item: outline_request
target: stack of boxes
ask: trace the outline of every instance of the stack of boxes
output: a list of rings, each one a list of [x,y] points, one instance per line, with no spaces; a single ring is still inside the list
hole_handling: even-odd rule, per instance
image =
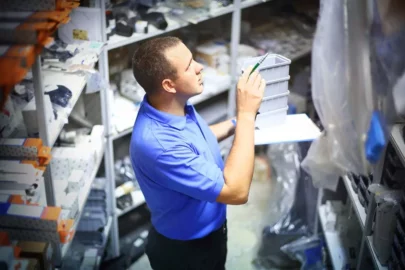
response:
[[[0,265],[5,265],[7,270],[16,265],[17,269],[53,269],[52,261],[60,261],[60,246],[71,241],[75,233],[75,226],[80,208],[84,206],[85,200],[92,183],[89,181],[94,178],[95,170],[101,160],[104,143],[104,126],[94,126],[91,134],[82,138],[75,147],[55,148],[44,147],[40,139],[0,139],[0,245],[4,254],[0,259]],[[54,167],[51,171],[54,181],[54,188],[57,207],[47,207],[44,186],[44,173],[46,166],[51,163]],[[104,208],[97,210],[106,216],[106,196],[105,192],[96,192],[89,203],[96,200],[101,203]],[[22,260],[22,255],[37,255],[45,250],[52,255],[45,255],[47,259],[37,260],[37,263]],[[24,251],[14,255],[9,252],[15,246]],[[106,224],[106,218],[98,225],[97,229],[103,228]],[[10,244],[5,244],[7,239],[11,239]],[[96,216],[92,211],[91,216]],[[6,240],[2,241],[2,235]]]
[[[260,129],[274,127],[272,126],[283,124],[286,118],[288,107],[288,99],[289,93],[288,86],[288,82],[290,78],[289,73],[289,66],[291,62],[290,60],[280,55],[271,54],[266,57],[266,58],[256,70],[261,74],[262,78],[266,81],[266,85],[263,99],[259,109],[259,113],[256,119],[256,127]],[[255,57],[245,61],[242,67],[245,69],[249,66],[253,66],[260,61],[261,57]]]
[[[41,139],[33,139],[0,139],[0,195],[1,193],[0,202],[8,203],[27,204],[35,204],[46,205],[44,193],[44,181],[43,174],[47,165],[50,161],[50,148],[43,145]]]
[[[1,257],[0,261],[10,269],[14,266],[19,266],[13,269],[53,269],[52,259],[54,247],[58,246],[62,243],[66,243],[72,240],[74,234],[73,223],[73,219],[64,219],[62,215],[62,209],[58,207],[48,207],[20,204],[0,203],[0,245],[5,253],[11,248],[18,251],[13,257]],[[26,261],[20,258],[28,258],[36,260],[36,262]]]
[[[21,241],[11,241],[8,234],[4,232],[0,232],[0,269],[19,269],[38,270],[42,269],[49,270],[53,269],[53,264],[52,266],[51,259],[53,250],[51,244],[43,242]]]
[[[102,149],[104,128],[101,126],[94,126],[90,135],[83,139],[83,142],[73,147],[54,147],[52,150],[52,159],[51,163],[52,169],[51,173],[54,185],[56,205],[62,208],[64,214],[67,218],[76,219],[79,209],[79,205],[81,190],[92,180],[91,177],[97,162],[100,158]]]

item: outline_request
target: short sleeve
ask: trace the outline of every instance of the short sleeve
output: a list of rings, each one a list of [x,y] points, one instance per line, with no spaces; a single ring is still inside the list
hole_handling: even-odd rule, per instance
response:
[[[204,156],[196,154],[191,148],[186,145],[178,145],[167,149],[156,158],[154,166],[148,166],[150,170],[149,174],[156,183],[165,187],[187,195],[199,200],[213,202],[217,199],[224,184],[223,171],[213,162],[208,161]]]

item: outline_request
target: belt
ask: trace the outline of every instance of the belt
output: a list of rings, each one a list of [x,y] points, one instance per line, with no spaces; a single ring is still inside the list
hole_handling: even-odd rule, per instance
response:
[[[187,240],[183,240],[171,239],[161,234],[155,229],[153,225],[152,224],[151,230],[154,233],[160,237],[158,238],[163,238],[163,239],[175,242],[193,242],[200,241],[204,239],[212,238],[217,236],[222,235],[227,233],[227,220],[225,220],[225,222],[217,229],[213,231],[207,235],[201,238]]]

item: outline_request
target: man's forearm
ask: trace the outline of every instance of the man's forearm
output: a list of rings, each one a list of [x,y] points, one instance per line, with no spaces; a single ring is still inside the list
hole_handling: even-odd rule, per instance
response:
[[[232,147],[224,168],[224,176],[226,185],[236,193],[247,199],[253,174],[254,162],[254,125],[255,121],[254,116],[246,115],[242,115],[237,119],[238,123],[236,129],[235,136]]]
[[[214,134],[219,142],[225,139],[234,134],[235,130],[235,126],[232,122],[232,121],[234,118],[209,126],[211,130]]]

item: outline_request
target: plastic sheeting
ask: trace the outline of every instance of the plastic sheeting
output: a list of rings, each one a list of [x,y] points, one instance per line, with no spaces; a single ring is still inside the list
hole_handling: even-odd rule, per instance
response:
[[[313,232],[316,210],[317,190],[312,186],[311,182],[306,173],[301,171],[300,165],[301,155],[301,150],[306,153],[308,143],[287,143],[283,144],[277,144],[268,146],[267,155],[270,161],[272,168],[272,183],[274,187],[272,194],[270,196],[268,211],[264,216],[265,225],[260,236],[260,244],[258,247],[256,258],[253,262],[257,270],[278,269],[299,269],[301,266],[301,262],[289,256],[281,250],[281,247]]]
[[[303,169],[312,176],[315,186],[335,190],[340,176],[345,171],[355,172],[359,174],[364,174],[363,157],[359,150],[359,143],[361,135],[357,133],[356,124],[350,102],[350,97],[347,78],[346,45],[347,40],[344,25],[344,2],[339,1],[323,0],[321,6],[320,15],[314,40],[312,56],[312,100],[325,130],[323,135],[312,144],[307,157],[302,163]],[[364,115],[371,115],[370,109],[362,107]]]
[[[301,261],[301,270],[319,270],[326,269],[323,263],[323,249],[324,243],[320,237],[316,236],[309,237],[303,237],[297,240],[285,245],[280,249],[292,258]]]
[[[341,172],[351,172],[362,175],[367,175],[370,169],[369,163],[375,163],[380,157],[383,147],[387,140],[390,126],[397,119],[397,113],[405,113],[403,97],[405,93],[403,74],[405,69],[405,52],[403,48],[405,44],[405,4],[400,0],[348,1],[341,1],[323,0],[321,6],[320,15],[314,40],[312,58],[312,96],[315,106],[325,130],[324,136],[314,142],[307,157],[303,162],[303,168],[313,176],[316,186],[335,190]],[[367,7],[372,10],[371,15],[367,14]],[[394,110],[394,99],[397,110]]]

